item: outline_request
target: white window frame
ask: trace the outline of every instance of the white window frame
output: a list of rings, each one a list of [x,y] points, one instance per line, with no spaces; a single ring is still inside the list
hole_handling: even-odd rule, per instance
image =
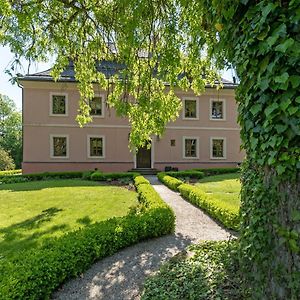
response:
[[[69,135],[67,134],[50,134],[50,158],[53,159],[69,159]],[[54,152],[53,145],[54,147],[53,140],[54,137],[59,137],[57,138],[64,137],[66,138],[67,147],[66,156],[54,156]]]
[[[185,120],[199,120],[199,99],[196,97],[187,97],[183,98],[183,104],[182,119]],[[185,104],[186,100],[189,100],[196,101],[196,117],[194,118],[189,117],[185,117]]]
[[[183,156],[182,154],[183,159],[199,159],[199,137],[191,136],[183,136],[182,151]],[[185,154],[185,141],[189,139],[196,139],[196,157],[186,157]]]
[[[227,159],[227,150],[226,152],[227,147],[226,138],[224,137],[210,137],[210,159],[217,160],[222,160]],[[213,154],[213,140],[223,140],[223,157],[214,157]]]
[[[49,116],[60,117],[67,117],[68,115],[68,95],[67,93],[55,92],[50,92],[50,99],[49,104],[50,102],[49,112]],[[53,111],[53,96],[65,96],[65,114],[54,114]]]
[[[92,118],[104,118],[105,116],[105,95],[103,94],[101,94],[97,93],[99,94],[94,94],[93,98],[96,97],[101,97],[102,99],[101,108],[102,114],[100,115],[91,115]]]
[[[101,159],[105,158],[105,146],[106,148],[105,136],[103,135],[87,135],[87,157],[90,159]],[[102,152],[103,155],[101,156],[91,156],[90,153],[90,138],[102,138],[103,151]]]
[[[212,121],[226,121],[226,99],[222,99],[210,98],[209,115],[209,119]],[[214,102],[222,102],[223,108],[223,117],[222,119],[218,119],[212,118],[212,103]]]

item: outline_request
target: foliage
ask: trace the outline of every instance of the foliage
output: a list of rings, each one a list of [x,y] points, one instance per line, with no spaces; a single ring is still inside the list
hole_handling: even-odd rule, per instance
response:
[[[125,178],[134,179],[137,175],[138,177],[139,173],[129,172],[123,172],[107,173],[103,173],[99,171],[97,171],[93,173],[90,178],[95,181],[107,181],[120,179]]]
[[[68,279],[72,277],[77,276],[86,270],[93,262],[106,256],[111,255],[120,249],[147,238],[155,237],[172,232],[174,228],[175,217],[173,212],[163,201],[155,191],[150,184],[140,184],[137,188],[140,198],[143,203],[141,209],[136,211],[132,211],[125,217],[114,218],[87,226],[82,229],[67,234],[59,238],[50,240],[38,249],[30,250],[23,253],[23,257],[9,262],[4,263],[0,260],[0,270],[2,275],[0,280],[0,295],[6,299],[42,299],[49,298],[52,292]]]
[[[3,169],[4,171],[13,170],[15,167],[15,165],[13,160],[9,153],[3,149],[0,148],[0,168],[1,172]]]
[[[221,199],[219,199],[212,195],[208,194],[202,190],[198,187],[192,186],[188,184],[182,184],[178,188],[182,196],[187,200],[193,204],[199,207],[205,211],[211,216],[222,223],[225,227],[230,229],[239,230],[240,222],[239,205],[233,205],[228,201]]]
[[[196,171],[203,172],[205,176],[209,176],[223,174],[232,173],[236,173],[240,172],[240,168],[231,168],[225,167],[227,168],[218,168],[200,169],[193,169],[190,171]]]
[[[0,177],[4,176],[13,175],[22,174],[22,169],[18,169],[16,170],[0,171]]]
[[[80,179],[73,179],[61,180],[57,180],[9,184],[0,186],[0,251],[2,258],[6,260],[12,256],[22,255],[22,251],[26,250],[39,248],[45,240],[61,236],[69,232],[83,228],[96,222],[102,221],[114,217],[118,217],[126,215],[132,208],[138,204],[137,194],[124,188],[113,186],[101,185],[97,182],[88,181],[84,181]]]
[[[241,289],[241,274],[237,257],[237,241],[231,241],[229,242],[206,242],[199,244],[189,246],[185,252],[178,254],[160,268],[159,272],[147,280],[144,286],[142,300],[159,299],[168,300],[195,299],[202,300],[213,299],[244,300],[249,298],[248,291]]]
[[[171,189],[175,191],[178,191],[178,187],[184,182],[178,179],[165,174],[166,173],[162,172],[157,175],[157,176],[159,180],[165,184]]]
[[[10,153],[12,157],[17,168],[21,168],[22,156],[22,126],[21,113],[17,111],[14,103],[11,99],[4,95],[0,95],[0,147]]]
[[[134,178],[134,182],[135,186],[137,186],[141,184],[150,184],[149,179],[148,181],[145,177],[141,176],[137,176]]]
[[[164,172],[165,174],[175,178],[182,179],[188,178],[189,179],[191,178],[196,179],[200,179],[204,177],[204,172],[200,171],[192,170],[187,170],[185,171],[172,171]]]

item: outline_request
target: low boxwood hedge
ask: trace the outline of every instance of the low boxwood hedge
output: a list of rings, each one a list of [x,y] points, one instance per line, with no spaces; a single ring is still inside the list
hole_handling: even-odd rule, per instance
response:
[[[198,171],[204,173],[205,176],[219,175],[224,174],[232,173],[236,173],[240,172],[240,168],[236,167],[232,168],[217,168],[199,169],[193,169],[189,171]]]
[[[141,174],[138,173],[130,172],[109,173],[103,173],[99,171],[95,171],[97,172],[92,173],[90,177],[91,180],[96,181],[103,181],[116,180],[121,179],[128,178],[132,180],[137,176]]]
[[[134,183],[136,187],[141,184],[150,184],[149,180],[148,180],[144,177],[140,175],[138,177],[137,175],[134,179]]]
[[[212,196],[207,194],[198,187],[193,186],[189,184],[183,184],[178,187],[178,189],[183,198],[207,212],[212,217],[219,221],[227,228],[235,230],[239,230],[240,218],[239,209],[234,207],[230,205],[225,202],[220,201],[216,199]]]
[[[77,276],[83,272],[94,262],[106,256],[111,255],[120,249],[145,239],[159,236],[173,232],[175,227],[175,217],[171,208],[163,201],[150,184],[145,181],[141,183],[142,179],[139,179],[140,183],[137,187],[141,208],[138,210],[133,210],[125,217],[114,218],[87,226],[79,230],[67,234],[61,237],[50,240],[39,248],[25,251],[18,258],[8,261],[4,258],[0,259],[0,291],[1,299],[48,299],[53,291],[69,278]]]
[[[197,179],[202,179],[204,177],[204,173],[200,171],[192,170],[188,170],[186,171],[174,171],[164,172],[165,174],[175,178],[182,179],[188,178]]]
[[[162,172],[158,174],[157,175],[158,179],[166,185],[171,189],[175,191],[178,191],[178,186],[180,186],[184,182],[176,178],[170,176],[163,172]]]
[[[19,169],[15,170],[10,170],[4,171],[0,171],[0,177],[4,176],[13,175],[20,174],[22,173],[22,169]]]

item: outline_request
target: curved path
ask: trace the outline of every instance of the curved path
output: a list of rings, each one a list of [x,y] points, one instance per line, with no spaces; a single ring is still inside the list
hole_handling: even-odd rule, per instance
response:
[[[199,209],[182,199],[180,195],[172,191],[165,186],[161,184],[155,176],[148,176],[147,178],[151,183],[157,192],[161,195],[162,199],[172,207],[176,215],[176,228],[174,234],[146,241],[124,249],[109,257],[103,259],[96,263],[86,272],[80,277],[69,281],[59,290],[53,295],[53,299],[89,299],[93,300],[100,299],[115,300],[140,299],[140,293],[146,277],[158,269],[161,263],[165,261],[184,249],[189,244],[202,240],[224,240],[230,238],[231,233],[222,228],[213,220]]]

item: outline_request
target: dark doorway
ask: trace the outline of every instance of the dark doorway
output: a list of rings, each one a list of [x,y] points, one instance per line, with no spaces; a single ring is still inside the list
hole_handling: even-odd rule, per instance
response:
[[[137,168],[151,168],[151,148],[149,149],[147,149],[147,146],[143,146],[145,147],[140,148],[137,153],[136,156]]]

